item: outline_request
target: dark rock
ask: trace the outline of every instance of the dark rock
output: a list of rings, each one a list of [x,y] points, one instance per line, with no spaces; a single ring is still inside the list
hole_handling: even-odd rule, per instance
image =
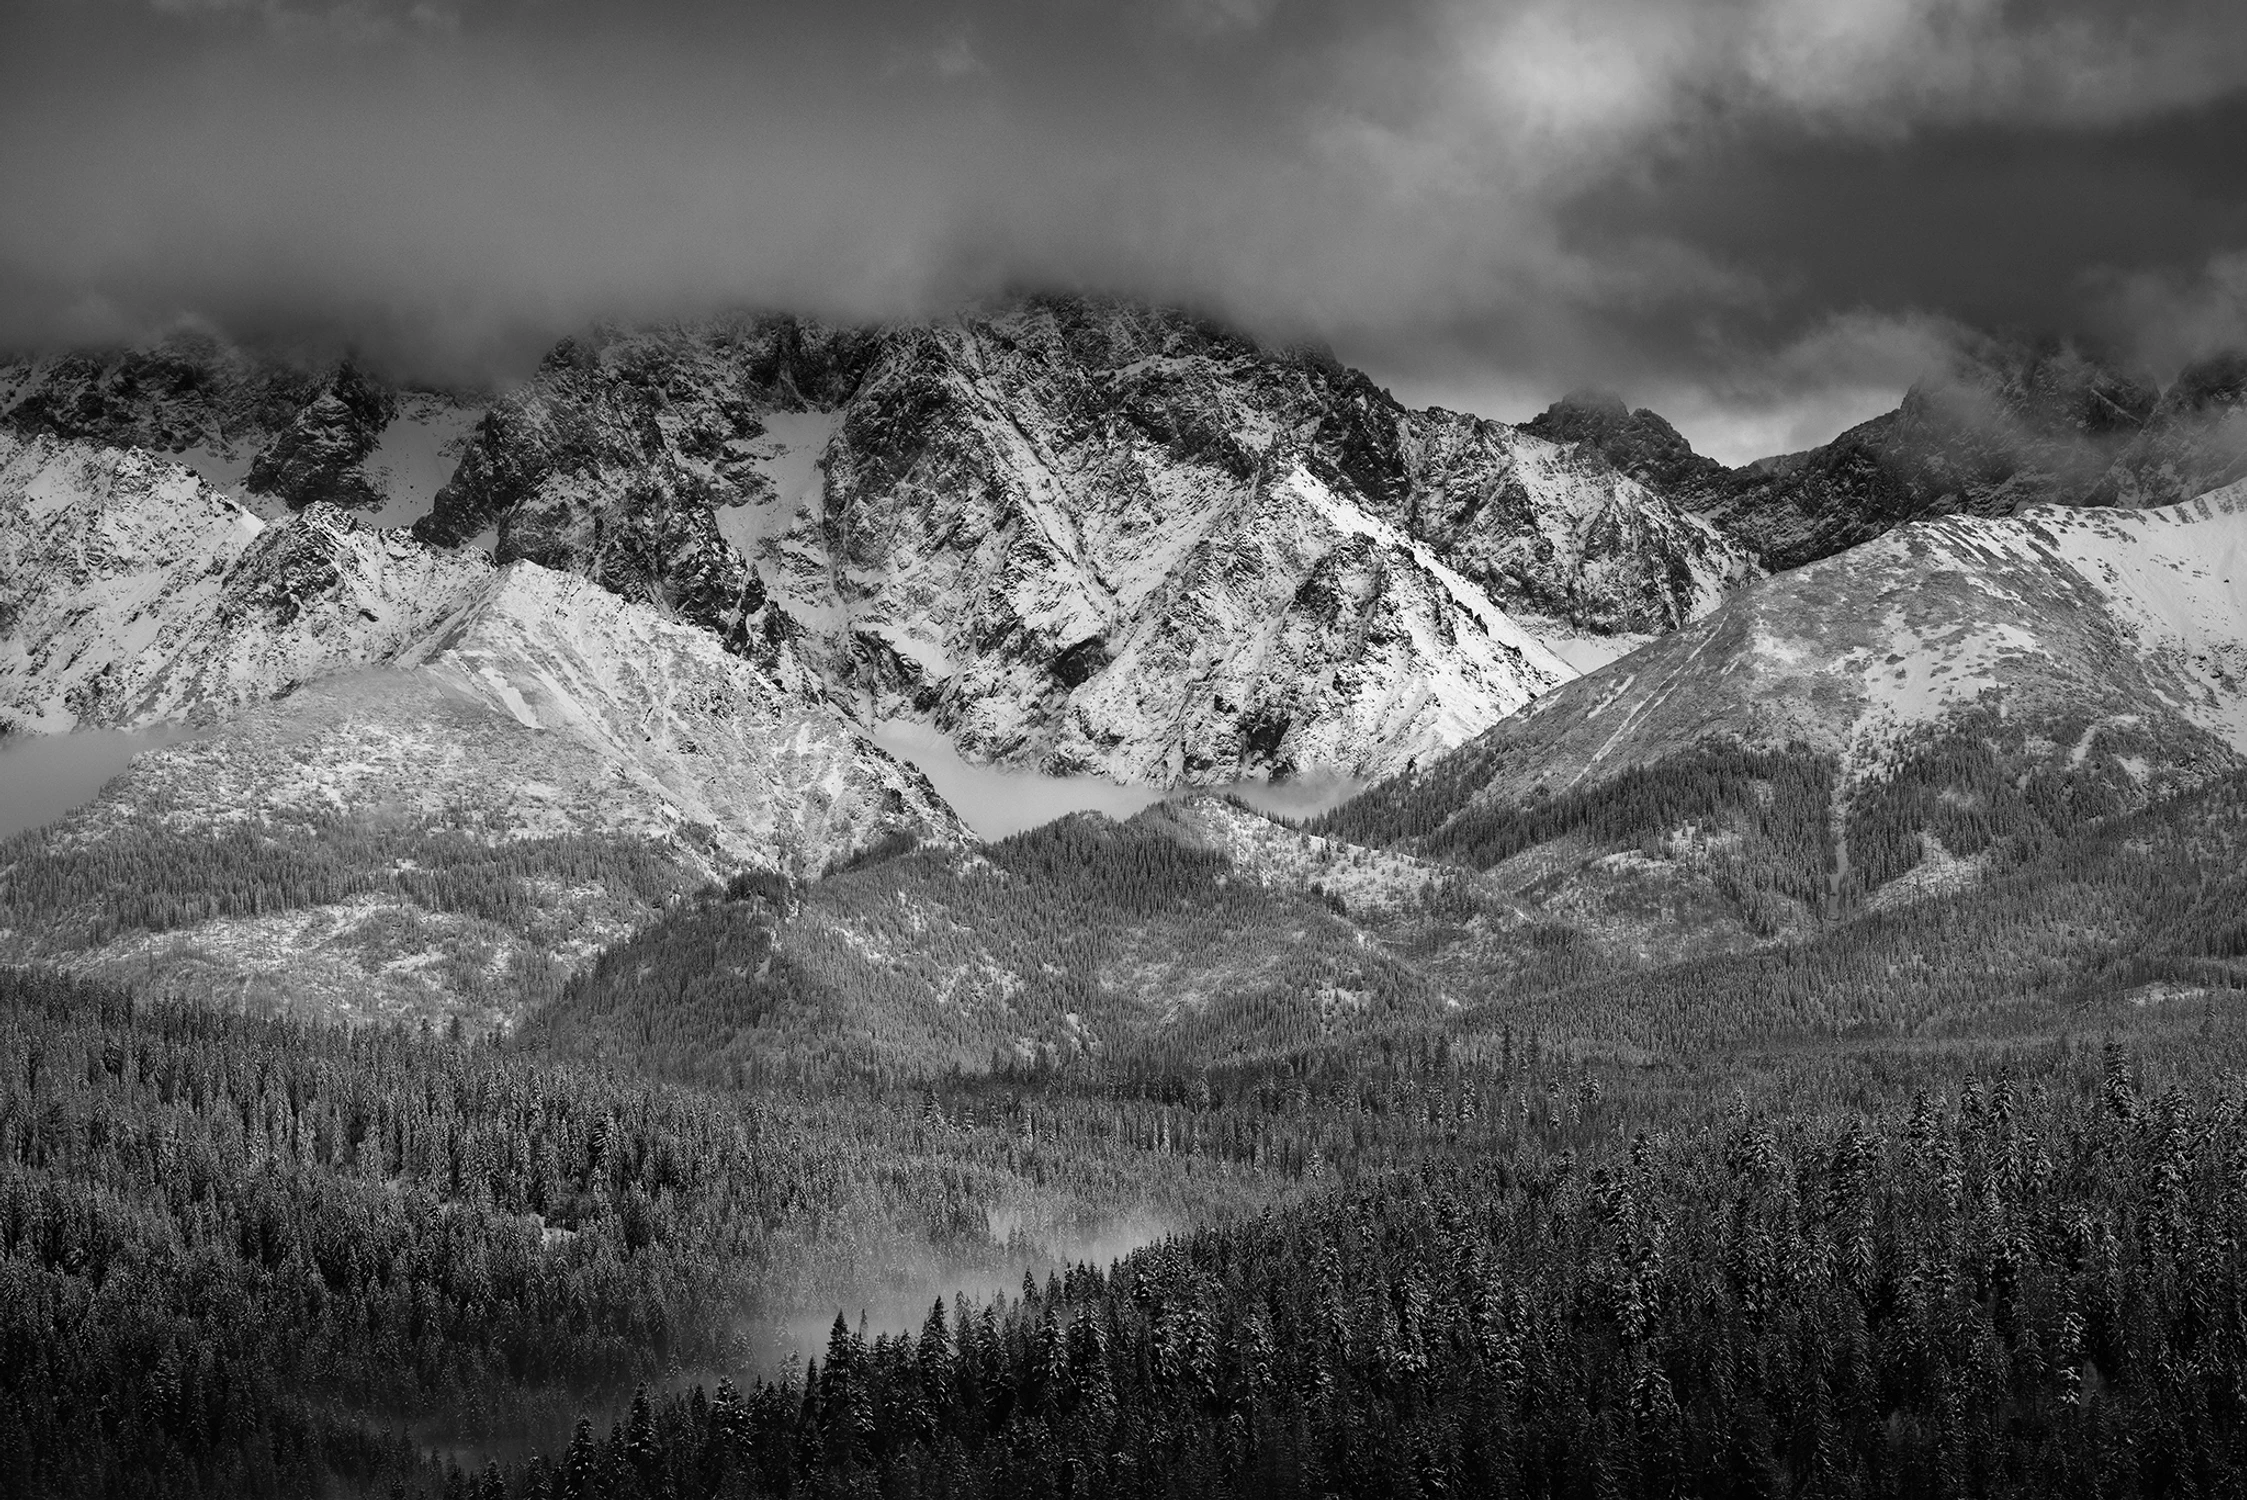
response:
[[[1617,394],[1588,388],[1571,393],[1523,426],[1522,430],[1554,442],[1586,446],[1601,455],[1619,471],[1682,504],[1696,509],[1722,490],[1730,473],[1723,464],[1694,452],[1689,442],[1664,419],[1649,409],[1630,410]]]
[[[18,431],[82,439],[170,454],[202,446],[223,454],[258,444],[287,425],[320,388],[319,374],[284,361],[252,355],[199,330],[176,332],[148,348],[77,353],[34,362],[17,385],[23,393],[4,417]]]
[[[297,511],[319,500],[350,509],[380,509],[385,497],[361,467],[398,411],[398,395],[346,359],[316,397],[305,404],[252,463],[244,485],[250,492],[276,495]]]
[[[2067,342],[1984,339],[1961,350],[1949,366],[1916,382],[1897,411],[1856,426],[1817,450],[1765,460],[1733,472],[1728,483],[1699,500],[1706,513],[1774,570],[1791,568],[1844,550],[1908,521],[1949,514],[2004,516],[2038,503],[2084,503],[2096,498],[2110,466],[2138,438],[2155,412],[2158,392],[2143,376],[2112,369]]]
[[[2121,453],[2093,496],[2098,502],[2128,505],[2161,505],[2179,502],[2247,477],[2247,352],[2231,351],[2189,365],[2163,396],[2136,439]]]

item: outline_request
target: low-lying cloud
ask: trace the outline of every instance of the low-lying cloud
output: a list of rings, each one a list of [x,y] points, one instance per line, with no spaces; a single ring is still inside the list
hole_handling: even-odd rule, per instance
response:
[[[1597,380],[1675,407],[1688,433],[1723,451],[1802,434],[1901,387],[1900,355],[1958,309],[1939,278],[1861,294],[1828,269],[1814,226],[1775,264],[1698,227],[1664,184],[1783,148],[1860,172],[1963,130],[2057,152],[2233,101],[2247,82],[2247,11],[2215,3],[2003,5],[1994,0],[1383,0],[1143,0],[1130,4],[836,0],[822,6],[572,0],[29,0],[0,27],[0,343],[125,339],[187,313],[239,332],[344,338],[434,374],[505,373],[560,331],[597,316],[648,317],[759,303],[854,318],[920,314],[1021,284],[1094,287],[1198,304],[1283,337],[1324,336],[1406,390],[1467,401]],[[2236,247],[2148,231],[2146,245],[2108,278],[2160,278]],[[2086,264],[2049,297],[2055,320],[2095,305]],[[1635,208],[1590,220],[1580,205],[1601,194]]]

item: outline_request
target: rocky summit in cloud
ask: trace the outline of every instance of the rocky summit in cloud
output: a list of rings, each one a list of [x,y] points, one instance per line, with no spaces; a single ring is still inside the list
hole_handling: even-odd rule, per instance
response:
[[[1097,289],[1202,307],[1270,335],[1320,337],[1413,402],[1518,417],[1585,383],[1628,389],[1727,464],[1801,447],[1893,404],[1950,323],[2091,333],[2133,308],[2161,380],[2202,354],[2180,328],[2240,317],[2227,259],[2247,247],[2235,158],[2247,78],[2247,15],[2222,0],[2079,0],[2029,7],[1970,0],[1420,0],[1375,4],[1208,0],[1057,6],[974,0],[936,10],[895,0],[742,6],[711,0],[479,0],[26,0],[0,23],[0,343],[135,342],[188,313],[242,335],[348,343],[409,380],[523,374],[554,336],[592,320],[779,305],[849,321],[923,315],[1010,285]]]

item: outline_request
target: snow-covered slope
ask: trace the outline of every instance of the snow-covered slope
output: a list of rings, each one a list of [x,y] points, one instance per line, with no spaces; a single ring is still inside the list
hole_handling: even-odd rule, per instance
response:
[[[1559,789],[1601,779],[1713,734],[1833,755],[1852,777],[1876,774],[1904,738],[1963,713],[1989,708],[2014,721],[2070,716],[2149,739],[2160,762],[2178,772],[2247,752],[2247,483],[2176,506],[2142,510],[2042,507],[2014,519],[1954,517],[1911,525],[1842,555],[1756,585],[1715,614],[1537,703],[1451,762],[1515,767],[1491,789],[1518,793],[1537,783]]]
[[[2044,506],[2005,520],[1953,517],[1909,525],[1841,555],[1754,585],[1713,615],[1541,699],[1471,744],[1372,790],[1331,820],[1341,835],[1511,862],[1538,881],[1606,854],[1618,837],[1654,855],[1680,837],[1756,840],[1747,885],[1816,906],[1915,872],[1954,884],[1977,875],[1970,860],[2011,830],[2065,830],[2247,763],[2247,482],[2172,507],[2138,510]],[[1796,921],[1793,906],[1762,910],[1767,928]]]
[[[1362,377],[1310,352],[1274,352],[1176,313],[1079,299],[1037,299],[934,324],[855,332],[766,318],[568,341],[528,388],[496,405],[419,535],[449,544],[496,524],[499,554],[572,570],[709,627],[753,653],[787,640],[867,719],[933,723],[973,758],[1157,784],[1221,782],[1284,771],[1378,774],[1475,732],[1557,680],[1709,609],[1753,570],[1714,530],[1592,458],[1456,413],[1405,411]]]
[[[286,523],[268,524],[182,466],[141,453],[43,437],[19,439],[0,432],[0,731],[57,732],[79,727],[125,727],[170,719],[203,720],[327,672],[385,660],[460,606],[493,571],[483,555],[424,547],[403,533],[365,529],[346,513],[321,505]]]
[[[673,894],[752,867],[805,876],[889,838],[947,847],[971,837],[918,772],[892,759],[827,702],[816,681],[783,645],[761,666],[730,652],[709,632],[528,561],[497,569],[482,552],[433,548],[323,504],[269,525],[173,463],[81,443],[0,437],[0,709],[13,733],[189,720],[206,732],[144,753],[89,806],[0,851],[0,920],[7,950],[222,992],[257,981],[354,1014],[424,1013],[474,1003],[502,1015]],[[414,841],[435,839],[457,861],[475,849],[525,851],[500,857],[507,898],[458,909],[396,885],[425,861]],[[84,863],[189,872],[213,893],[208,920],[148,926],[127,908],[171,877],[96,882],[56,911]],[[634,874],[627,883],[582,874],[612,858]]]
[[[895,833],[936,844],[968,842],[967,832],[917,771],[891,758],[817,696],[808,677],[788,662],[777,677],[724,650],[711,634],[620,599],[581,578],[518,562],[507,567],[471,607],[396,657],[395,666],[419,672],[502,716],[532,739],[566,739],[586,746],[606,770],[576,781],[608,801],[604,810],[587,801],[587,817],[639,816],[647,833],[698,851],[716,874],[751,865],[804,876]],[[505,760],[459,774],[505,782]]]

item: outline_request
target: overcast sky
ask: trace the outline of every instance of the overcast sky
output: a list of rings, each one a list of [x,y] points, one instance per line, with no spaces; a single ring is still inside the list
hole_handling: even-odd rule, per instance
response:
[[[2111,339],[2165,375],[2198,350],[2247,336],[2247,4],[2237,0],[1110,0],[819,0],[6,0],[0,7],[0,343],[124,338],[190,315],[243,335],[347,339],[429,375],[521,370],[554,335],[597,316],[642,317],[753,303],[867,318],[937,310],[1014,286],[1078,286],[1190,302],[1278,336],[1323,338],[1407,397],[1520,420],[1572,385],[1597,382],[1666,413],[1701,447],[1731,461],[1812,443],[1887,406],[1955,324],[2012,325]]]

